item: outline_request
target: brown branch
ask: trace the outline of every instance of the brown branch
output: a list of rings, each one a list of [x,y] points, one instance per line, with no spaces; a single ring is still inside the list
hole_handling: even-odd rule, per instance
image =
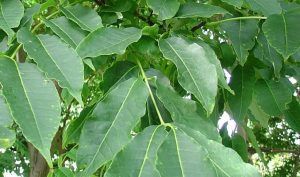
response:
[[[192,27],[191,31],[194,32],[204,26],[205,26],[206,22],[202,22],[204,21],[201,22],[197,25],[193,27]]]

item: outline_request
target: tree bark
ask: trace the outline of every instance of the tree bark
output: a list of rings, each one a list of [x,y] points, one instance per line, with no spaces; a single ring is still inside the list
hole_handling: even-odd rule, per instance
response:
[[[48,165],[46,161],[36,148],[30,143],[28,141],[28,148],[30,156],[30,177],[46,177],[49,171],[49,169]]]

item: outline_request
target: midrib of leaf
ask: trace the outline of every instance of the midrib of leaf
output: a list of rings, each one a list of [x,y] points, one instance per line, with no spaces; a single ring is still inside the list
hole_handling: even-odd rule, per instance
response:
[[[241,35],[242,24],[242,20],[239,20],[239,36],[238,34],[240,43],[239,50],[240,55],[241,59],[241,62],[243,62],[242,49]]]
[[[167,0],[163,0],[163,2],[161,6],[158,10],[159,13],[161,10],[162,9],[163,9],[165,4]],[[162,12],[162,14],[165,15],[163,11]]]
[[[213,164],[215,166],[220,170],[227,176],[230,177],[230,175],[219,166],[210,156],[209,154],[208,157],[209,159]],[[218,176],[218,173],[217,174]]]
[[[89,28],[89,27],[82,23],[81,24],[81,20],[76,17],[72,12],[67,9],[63,9],[63,11],[68,12],[71,16],[75,18],[77,23],[81,25],[80,26],[82,25],[86,27],[86,28],[91,31],[94,29]]]
[[[133,83],[128,91],[128,92],[123,101],[111,125],[105,134],[105,135],[102,140],[99,146],[98,147],[96,152],[88,166],[87,165],[86,170],[90,168],[91,164],[94,163],[95,160],[102,146],[102,145],[106,139],[107,135],[110,133],[111,129],[114,125],[116,121],[117,120],[119,115],[125,104],[128,98],[131,93],[133,88],[138,80],[138,79],[133,82],[135,83]]]
[[[198,91],[199,92],[202,99],[205,100],[202,94],[202,93],[199,88],[198,85],[197,85],[195,80],[189,69],[184,61],[181,57],[173,47],[167,40],[166,42],[172,49],[177,56],[183,64],[188,72],[193,81],[193,83],[196,87]],[[206,105],[205,101],[203,101],[205,103],[202,103]]]
[[[173,132],[176,145],[177,153],[178,158],[181,171],[182,177],[185,177],[184,173],[185,175],[182,165],[182,164],[181,160],[182,162],[179,150],[178,140],[176,134],[174,127],[171,127]]]
[[[151,136],[151,137],[148,143],[145,155],[143,159],[143,161],[141,167],[139,171],[139,173],[138,177],[141,177],[144,166],[148,155],[148,153],[150,149],[150,145],[152,144],[153,138],[157,130],[160,126],[159,126],[157,127],[156,127],[152,135]]]
[[[241,106],[239,110],[239,118],[240,118],[242,110],[243,104],[243,91],[244,85],[243,87],[244,81],[243,82],[244,75],[244,71],[242,68],[241,78],[242,77],[241,83],[242,81],[241,87],[242,85],[241,92],[241,99],[240,104]]]
[[[65,34],[66,37],[70,40],[71,40],[73,45],[76,46],[77,46],[76,42],[71,38],[72,37],[68,35],[70,34],[68,34],[57,25],[55,24],[57,23],[55,23],[50,20],[47,22],[50,23],[56,27],[64,34]]]
[[[288,52],[288,38],[287,40],[288,36],[287,31],[287,26],[285,18],[283,14],[281,14],[284,24],[284,28],[285,40],[285,54],[289,53]]]
[[[52,57],[42,42],[39,38],[40,37],[36,37],[47,54],[51,60],[49,61],[52,61],[56,66],[59,70],[60,72],[68,83],[68,86],[71,88],[65,87],[66,88],[70,91],[72,92],[74,91],[71,86],[70,83],[70,82],[67,77],[66,77],[64,73],[61,69],[57,64],[56,62]],[[60,87],[61,85],[62,87],[61,82],[58,78],[54,78],[54,79],[58,79],[56,80],[60,83]],[[39,65],[38,63],[37,61],[37,65]]]
[[[26,99],[30,108],[30,110],[33,116],[34,122],[36,126],[36,128],[38,132],[39,139],[42,146],[44,149],[44,144],[42,140],[41,133],[40,129],[37,122],[36,116],[30,101],[29,97],[28,97],[26,89],[23,82],[22,78],[20,74],[20,72],[16,64],[14,62],[14,64],[16,67],[18,74],[22,87],[23,88]],[[25,137],[27,136],[25,135],[24,135]],[[48,159],[47,160],[48,162]]]

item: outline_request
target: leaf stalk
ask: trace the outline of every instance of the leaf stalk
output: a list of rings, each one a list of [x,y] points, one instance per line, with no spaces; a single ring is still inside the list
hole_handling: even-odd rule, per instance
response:
[[[246,17],[239,17],[229,18],[218,21],[208,23],[204,26],[213,26],[218,25],[225,22],[239,20],[255,19],[261,19],[259,20],[263,19],[267,19],[267,17],[257,16],[248,16]]]

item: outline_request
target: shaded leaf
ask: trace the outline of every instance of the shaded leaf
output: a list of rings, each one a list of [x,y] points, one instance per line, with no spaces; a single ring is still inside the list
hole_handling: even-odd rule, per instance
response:
[[[300,45],[300,36],[298,35],[300,30],[300,25],[299,21],[300,17],[300,11],[298,10],[292,10],[294,11],[290,11],[280,14],[276,14],[269,16],[263,25],[262,29],[270,45],[274,47],[285,59],[289,58],[289,56],[293,54],[299,49]]]
[[[209,4],[197,3],[186,3],[182,5],[181,5],[176,15],[177,18],[189,18],[200,17],[209,18],[217,14],[223,14],[228,13],[226,10],[218,6],[214,6]]]
[[[257,34],[258,30],[258,21],[256,20],[251,19],[249,20],[241,20],[231,21],[225,22],[221,24],[221,28],[225,30],[227,35],[232,43],[235,52],[237,56],[237,59],[242,66],[246,63],[249,53],[248,51],[252,49],[255,43],[255,38]]]
[[[36,15],[39,11],[41,7],[41,4],[34,4],[32,7],[25,9],[25,12],[23,17],[20,23],[20,26],[22,27],[26,26],[24,27],[27,27],[29,30],[33,22],[33,18],[35,14]]]
[[[255,119],[260,122],[261,125],[266,128],[268,127],[268,122],[270,118],[270,116],[264,112],[261,108],[257,103],[256,99],[254,99],[256,98],[252,99],[252,102],[249,107],[249,110],[251,114],[254,118]]]
[[[125,53],[125,50],[131,43],[136,42],[139,40],[142,34],[141,30],[138,29],[133,27],[125,28],[121,29],[121,28],[110,27],[106,28],[102,28],[98,29],[89,34],[78,46],[76,50],[78,53],[82,58],[91,57],[96,57],[102,55],[121,54]]]
[[[290,89],[282,79],[278,81],[268,80],[269,81],[261,79],[256,82],[255,87],[255,94],[258,105],[261,107],[264,112],[272,116],[278,116],[282,114],[287,108],[286,105],[292,101],[292,92]]]
[[[264,16],[268,16],[274,14],[280,14],[282,10],[280,4],[277,0],[245,0],[250,6],[250,8],[254,11],[261,12]]]
[[[160,20],[164,20],[169,19],[175,16],[180,6],[180,3],[177,1],[179,0],[146,0],[146,1],[148,5],[153,11],[153,13],[158,15],[158,19]]]
[[[172,37],[167,39],[163,39],[159,41],[159,47],[165,58],[171,60],[176,66],[178,70],[178,80],[182,87],[193,94],[200,102],[209,114],[213,111],[215,103],[215,99],[217,92],[217,74],[215,66],[206,58],[205,49],[195,43],[192,43],[188,41],[178,37]]]
[[[240,8],[241,8],[241,7],[243,4],[243,0],[221,0],[221,1],[234,6]]]
[[[294,98],[293,98],[292,102],[288,105],[288,109],[284,112],[285,118],[286,121],[291,128],[298,132],[300,132],[300,116],[299,118],[300,112],[300,105],[298,101]]]
[[[231,111],[233,117],[238,123],[242,123],[244,120],[245,116],[252,101],[253,87],[254,87],[255,79],[255,74],[253,69],[254,68],[237,66],[233,72],[230,84],[231,88],[234,90],[235,94],[236,95],[228,94],[227,98],[229,107]]]
[[[61,87],[67,88],[70,93],[78,102],[82,104],[81,92],[83,85],[83,79],[84,75],[83,70],[83,65],[82,61],[74,49],[73,49],[66,44],[62,42],[59,38],[55,36],[45,35],[40,35],[36,36],[31,33],[26,29],[22,28],[17,34],[18,41],[24,45],[24,50],[28,53],[29,57],[33,59],[37,64],[40,69],[46,73],[47,77],[56,79]],[[69,66],[72,65],[72,67]]]
[[[95,172],[101,165],[110,160],[130,141],[130,133],[132,129],[139,120],[145,113],[145,105],[148,95],[147,88],[141,79],[132,78],[123,82],[106,96],[104,100],[97,105],[90,119],[88,119],[84,125],[80,139],[78,152],[77,155],[77,163],[80,167],[86,164],[86,168],[79,176],[88,176]]]
[[[161,126],[149,126],[139,134],[127,145],[117,154],[108,170],[105,175],[105,177],[113,177],[117,176],[128,177],[160,177],[160,175],[156,168],[155,163],[157,151],[160,145],[161,145],[167,134],[165,127]],[[127,165],[129,161],[132,165]]]
[[[76,48],[79,43],[86,37],[88,33],[87,32],[83,30],[74,23],[66,18],[62,16],[55,19],[49,20],[44,19],[43,22],[44,20],[45,25],[49,27],[63,40],[68,44],[74,48]]]
[[[1,57],[0,60],[0,82],[3,87],[3,94],[5,97],[9,106],[13,117],[15,121],[20,127],[26,139],[34,145],[45,158],[48,164],[52,166],[50,150],[52,140],[59,126],[60,120],[60,103],[58,94],[54,85],[50,80],[46,80],[34,65],[25,63],[18,66],[14,61],[8,58]]]
[[[101,18],[97,13],[96,11],[90,8],[82,6],[81,4],[76,4],[75,6],[71,6],[66,8],[62,7],[60,7],[60,9],[65,16],[69,19],[78,24],[83,30],[92,31],[96,30],[98,28],[103,27]]]

